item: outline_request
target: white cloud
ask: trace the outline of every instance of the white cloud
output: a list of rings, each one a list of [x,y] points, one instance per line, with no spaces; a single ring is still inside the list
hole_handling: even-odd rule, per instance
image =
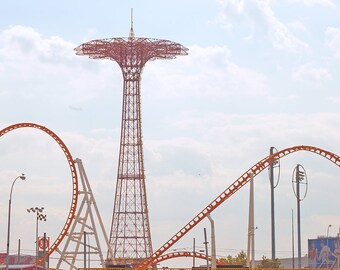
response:
[[[245,4],[244,0],[217,0],[217,4],[218,2],[226,12],[220,12],[217,17],[216,20],[218,22],[228,29],[228,28],[232,27],[234,23],[233,20],[237,20],[239,15],[240,16],[244,13],[245,9]]]
[[[47,101],[52,99],[64,102],[68,102],[73,99],[75,103],[82,103],[94,98],[106,88],[113,80],[112,76],[108,67],[109,61],[105,62],[90,61],[75,55],[74,49],[76,45],[62,39],[61,37],[55,36],[45,38],[32,28],[18,25],[9,28],[0,33],[0,82],[2,82],[2,94],[15,95],[16,98],[21,97],[30,100],[36,97],[40,97],[41,101]],[[103,75],[98,77],[98,72]],[[26,82],[23,88],[23,82]]]
[[[332,0],[289,0],[289,2],[296,4],[300,4],[300,3],[307,6],[315,6],[319,5],[323,6],[336,7],[336,6]]]
[[[273,10],[270,5],[270,1],[258,1],[258,5],[264,16],[267,22],[268,32],[271,39],[275,48],[280,49],[284,49],[295,52],[304,50],[308,48],[308,45],[300,40],[290,32],[286,25],[278,19],[275,15]]]
[[[33,72],[32,68],[39,63],[48,63],[56,65],[67,62],[69,65],[74,55],[73,51],[74,45],[71,43],[66,41],[59,37],[55,36],[48,38],[44,38],[32,28],[18,25],[17,26],[13,26],[3,31],[0,35],[0,43],[1,47],[0,52],[0,56],[3,62],[7,63],[15,61],[17,65],[29,62],[31,65],[31,69],[27,68],[26,72]]]
[[[336,104],[340,104],[340,97],[338,96],[331,96],[327,98],[327,102],[328,101],[332,103],[338,105]]]
[[[340,29],[338,28],[332,27],[328,27],[326,30],[325,34],[327,39],[327,46],[333,51],[334,55],[338,58],[340,58]]]
[[[272,3],[269,1],[264,1],[252,0],[248,1],[222,0],[217,1],[223,8],[222,15],[220,14],[218,19],[222,24],[226,24],[229,28],[234,25],[238,25],[238,21],[246,21],[253,33],[254,30],[258,32],[247,36],[257,36],[264,32],[271,41],[273,47],[280,50],[286,50],[292,52],[301,52],[309,48],[309,45],[302,41],[292,33],[289,30],[286,24],[281,21],[276,17],[272,7]]]
[[[76,45],[66,41],[59,37],[44,37],[33,29],[29,27],[19,26],[14,26],[0,33],[0,71],[0,81],[4,86],[1,90],[0,95],[6,95],[11,100],[21,98],[33,106],[42,106],[33,103],[39,98],[39,102],[53,105],[58,104],[79,113],[86,113],[85,105],[99,96],[108,95],[115,91],[118,95],[121,91],[122,80],[120,68],[112,61],[98,61],[76,56],[73,49]],[[252,96],[265,94],[267,90],[267,78],[262,74],[236,64],[232,62],[230,50],[226,47],[213,46],[204,48],[197,46],[191,46],[189,55],[170,61],[157,61],[147,64],[143,76],[143,97],[185,98],[190,96],[201,97]],[[162,91],[148,92],[148,89],[152,90],[155,86]]]
[[[287,24],[287,26],[291,29],[293,29],[301,31],[305,31],[307,30],[305,25],[300,21],[296,20],[297,21],[293,21]]]
[[[145,93],[149,98],[151,94],[146,89],[153,89],[155,86],[161,90],[157,92],[152,92],[153,97],[160,96],[170,98],[201,97],[214,97],[218,98],[223,97],[252,95],[251,96],[266,94],[267,88],[267,79],[265,75],[244,67],[242,67],[232,62],[230,51],[227,47],[220,47],[216,46],[203,48],[198,46],[193,46],[189,48],[189,55],[172,61],[165,64],[160,61],[147,65],[143,74],[143,89],[145,89]]]
[[[269,96],[268,98],[268,102],[271,104],[276,104],[284,102],[284,103],[289,102],[293,102],[295,103],[299,98],[299,96],[294,94],[289,94],[291,95],[281,95]]]
[[[301,81],[306,81],[319,84],[329,80],[332,79],[332,76],[328,69],[319,67],[319,68],[310,63],[307,63],[297,68],[295,72],[293,73],[292,77],[294,80]]]

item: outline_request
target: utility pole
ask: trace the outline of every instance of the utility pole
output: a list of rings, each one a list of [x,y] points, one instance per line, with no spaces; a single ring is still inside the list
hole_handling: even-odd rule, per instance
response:
[[[270,185],[271,193],[270,191],[271,197],[271,237],[272,257],[272,261],[274,261],[276,257],[275,252],[275,218],[274,199],[274,188],[275,190],[274,181],[274,161],[273,159],[270,163],[269,168],[269,175]],[[271,156],[274,152],[275,147],[270,147],[270,154]]]
[[[195,238],[193,238],[193,268],[195,268],[195,256],[196,258],[195,253]]]
[[[293,208],[292,210],[292,267],[294,270],[295,266],[295,260],[294,255],[295,257],[294,250],[294,223]]]
[[[294,170],[295,174],[295,180],[294,177],[294,172],[293,175],[293,180],[292,178],[293,188],[294,192],[297,199],[297,230],[298,250],[298,268],[301,268],[301,231],[300,210],[300,202],[306,197],[307,193],[307,187],[308,183],[307,182],[307,178],[305,170],[302,165],[298,164],[297,165]],[[301,197],[300,192],[300,187],[301,183],[306,185],[305,193],[303,197]]]
[[[205,245],[206,258],[207,270],[209,270],[209,261],[208,252],[208,248],[207,243],[208,245],[207,239],[206,228],[204,228],[204,240],[205,240],[203,244]]]

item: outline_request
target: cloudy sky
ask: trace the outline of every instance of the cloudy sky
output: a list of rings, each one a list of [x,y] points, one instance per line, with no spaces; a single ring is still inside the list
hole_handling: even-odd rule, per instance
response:
[[[55,132],[66,143],[74,158],[82,159],[107,231],[110,230],[117,166],[122,95],[122,75],[117,63],[107,60],[93,60],[75,55],[74,47],[93,39],[128,36],[130,25],[130,9],[134,8],[134,30],[136,36],[166,39],[181,43],[189,49],[189,55],[166,61],[159,60],[147,63],[142,75],[142,103],[144,154],[153,249],[157,249],[249,168],[267,155],[272,145],[279,150],[296,145],[312,145],[340,155],[340,2],[336,0],[182,0],[161,1],[149,0],[107,1],[26,1],[12,0],[3,2],[1,7],[0,36],[0,129],[19,122],[33,122],[47,127]],[[66,160],[57,144],[44,133],[31,129],[20,129],[5,135],[0,140],[0,246],[0,252],[6,252],[7,209],[10,188],[14,179],[23,172],[27,175],[27,181],[15,183],[12,200],[11,252],[16,252],[20,238],[22,253],[34,254],[35,217],[25,211],[32,206],[44,206],[49,221],[39,223],[40,234],[45,232],[55,240],[65,223],[70,206],[72,183]],[[334,237],[339,230],[340,220],[340,207],[338,198],[340,169],[319,156],[305,152],[290,155],[281,160],[280,180],[275,190],[276,210],[276,254],[278,258],[291,257],[291,234],[292,210],[296,221],[296,201],[292,187],[292,173],[296,164],[303,164],[308,177],[308,193],[301,205],[302,254],[307,254],[307,239],[327,234],[328,225],[332,225],[329,232]],[[245,186],[212,214],[216,225],[218,256],[234,255],[247,248],[248,203],[249,187]],[[255,238],[256,258],[271,257],[270,226],[270,199],[268,174],[266,170],[255,178]],[[210,224],[206,219],[175,245],[172,250],[192,250],[193,237],[199,250],[203,248],[203,228],[209,228]],[[191,266],[191,259],[162,262],[161,266]],[[56,264],[58,255],[54,254],[51,263]]]

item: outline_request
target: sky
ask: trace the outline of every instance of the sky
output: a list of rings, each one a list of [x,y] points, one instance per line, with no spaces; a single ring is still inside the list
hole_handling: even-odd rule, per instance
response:
[[[143,71],[141,85],[143,139],[147,194],[153,250],[160,247],[249,168],[268,155],[271,145],[279,150],[298,145],[312,145],[340,155],[340,1],[332,0],[166,0],[88,1],[41,1],[10,0],[2,2],[0,28],[0,129],[19,122],[33,122],[51,129],[65,142],[73,157],[82,160],[107,232],[111,223],[119,147],[122,92],[122,74],[117,64],[108,60],[94,60],[75,55],[74,48],[85,42],[96,39],[128,36],[130,27],[130,11],[133,7],[135,36],[173,40],[188,48],[190,54],[171,60],[158,60],[147,63]],[[11,253],[17,252],[19,238],[22,253],[35,254],[35,216],[26,212],[27,207],[44,206],[48,221],[39,223],[39,234],[47,233],[53,241],[61,231],[70,208],[72,185],[68,164],[59,147],[50,137],[41,131],[27,128],[13,131],[0,138],[0,232],[0,252],[6,252],[7,217],[9,193],[13,180],[23,172],[27,177],[26,181],[16,181],[13,191],[11,225]],[[301,223],[302,255],[307,254],[307,240],[326,234],[329,224],[329,236],[336,236],[340,228],[340,206],[338,200],[340,170],[334,164],[312,153],[300,152],[284,157],[275,173],[278,184],[275,189],[276,255],[280,258],[292,257],[292,221],[296,232],[296,200],[292,186],[292,173],[298,163],[306,169],[308,187],[306,197],[301,203]],[[217,256],[223,257],[247,250],[249,186],[246,185],[211,214],[216,227]],[[255,258],[271,257],[270,218],[270,191],[268,171],[264,171],[255,178]],[[203,249],[204,227],[210,232],[209,220],[204,220],[170,249],[192,251],[194,238],[198,249]],[[162,262],[161,266],[191,266],[193,259],[178,259]],[[58,254],[52,254],[51,265],[57,262]]]

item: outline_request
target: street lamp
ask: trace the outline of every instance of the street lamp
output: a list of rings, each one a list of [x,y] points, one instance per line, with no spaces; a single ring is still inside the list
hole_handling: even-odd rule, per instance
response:
[[[6,270],[8,270],[9,260],[9,255],[10,231],[10,226],[11,208],[11,203],[12,197],[13,187],[17,179],[25,180],[26,178],[24,174],[23,174],[20,176],[16,177],[12,184],[10,192],[9,200],[8,215],[8,219],[7,236],[7,241],[6,258]]]
[[[28,213],[34,212],[32,213],[36,213],[36,261],[35,266],[36,264],[36,270],[38,269],[38,222],[39,220],[44,221],[46,221],[47,217],[47,216],[42,214],[44,207],[38,208],[40,207],[32,207],[28,209],[27,210]]]
[[[329,263],[329,257],[330,249],[328,245],[329,230],[331,226],[331,225],[332,224],[328,225],[327,230],[327,237],[326,241],[327,247],[326,253],[327,251],[326,255],[327,254],[326,260],[327,268],[328,270],[329,265],[328,267]]]

